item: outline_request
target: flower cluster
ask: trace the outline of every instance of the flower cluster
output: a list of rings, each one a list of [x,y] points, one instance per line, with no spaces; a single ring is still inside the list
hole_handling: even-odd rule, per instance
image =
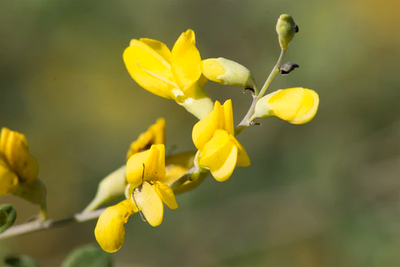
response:
[[[165,152],[165,120],[161,118],[129,146],[125,165],[119,168],[103,179],[99,184],[96,196],[80,215],[84,215],[113,200],[125,198],[116,205],[107,207],[99,218],[94,231],[96,239],[103,250],[111,253],[120,249],[125,239],[125,225],[131,215],[137,213],[154,228],[162,224],[164,213],[164,205],[173,210],[179,208],[175,195],[196,188],[209,173],[219,182],[223,182],[230,178],[236,167],[245,167],[250,165],[250,159],[245,149],[238,139],[238,135],[245,129],[257,124],[256,120],[271,117],[275,117],[293,124],[305,124],[312,120],[317,112],[319,104],[319,96],[314,90],[300,87],[281,89],[265,95],[266,91],[274,78],[281,70],[283,74],[288,74],[299,65],[292,62],[285,63],[281,66],[283,57],[299,28],[291,16],[284,14],[279,17],[276,27],[281,53],[277,62],[265,82],[263,87],[259,89],[249,69],[235,61],[223,58],[210,58],[202,60],[196,45],[195,32],[189,29],[181,34],[171,50],[162,42],[147,38],[133,39],[123,53],[123,60],[130,75],[141,87],[158,96],[173,100],[200,120],[192,128],[192,140],[196,150],[167,156]],[[40,205],[43,220],[46,215],[46,188],[38,178],[39,167],[35,158],[30,155],[28,142],[23,134],[3,128],[0,135],[0,195],[13,194]],[[223,85],[241,87],[251,92],[252,102],[247,113],[235,128],[232,102],[230,98],[222,104],[218,101],[213,102],[204,89],[206,81],[216,82]],[[0,209],[2,221],[9,216]],[[0,227],[5,223],[0,222]]]
[[[191,30],[182,33],[171,50],[162,42],[146,38],[132,40],[123,53],[123,59],[130,75],[141,87],[154,94],[165,98],[174,100],[199,119],[192,129],[192,139],[197,152],[182,153],[165,158],[165,121],[160,119],[135,141],[131,144],[127,157],[127,162],[123,172],[106,178],[108,191],[112,191],[116,187],[111,183],[123,185],[125,189],[125,199],[118,204],[107,208],[100,217],[95,229],[95,236],[101,247],[108,252],[115,252],[121,247],[124,240],[125,230],[124,225],[132,214],[137,213],[153,227],[160,225],[163,219],[164,203],[171,209],[178,209],[175,194],[192,189],[198,185],[209,172],[219,183],[228,180],[236,167],[250,165],[249,155],[236,137],[242,130],[255,124],[255,120],[273,116],[293,124],[303,124],[309,122],[316,114],[319,103],[318,94],[312,90],[299,87],[280,90],[264,95],[274,76],[278,73],[282,58],[294,36],[298,31],[298,27],[290,15],[282,15],[279,19],[276,27],[281,48],[281,56],[261,90],[258,89],[249,69],[239,63],[223,58],[212,58],[201,60],[200,54],[195,45],[195,33]],[[203,88],[207,80],[230,86],[240,86],[252,92],[253,101],[246,115],[240,124],[235,129],[233,115],[232,100],[228,98],[223,105],[218,101],[213,102]],[[111,194],[101,194],[100,186],[97,197],[102,198],[96,203],[101,203]]]

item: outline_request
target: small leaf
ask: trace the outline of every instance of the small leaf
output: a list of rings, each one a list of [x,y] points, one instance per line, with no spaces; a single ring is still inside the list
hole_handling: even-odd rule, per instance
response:
[[[8,218],[8,213],[4,210],[0,208],[0,227],[4,226],[7,222]]]
[[[16,209],[12,206],[8,204],[3,204],[5,205],[0,205],[0,210],[1,210],[7,213],[6,220],[6,221],[3,225],[1,222],[4,217],[2,216],[2,212],[0,212],[0,226],[1,224],[0,230],[0,234],[4,232],[13,225],[16,219],[17,215]],[[4,213],[3,214],[4,216]]]
[[[40,265],[35,261],[31,258],[25,255],[10,255],[5,257],[0,260],[0,265],[6,267],[39,267]]]
[[[112,258],[111,254],[105,253],[102,249],[94,245],[90,244],[88,245],[84,245],[77,248],[70,252],[67,256],[62,265],[62,267],[112,267]]]

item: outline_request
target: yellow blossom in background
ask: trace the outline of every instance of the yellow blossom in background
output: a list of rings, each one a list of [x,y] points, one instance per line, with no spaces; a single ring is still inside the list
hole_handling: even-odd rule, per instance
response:
[[[204,90],[203,86],[206,80],[202,75],[200,67],[201,59],[200,54],[195,45],[195,34],[192,30],[188,30],[179,37],[171,52],[164,43],[156,40],[145,38],[131,40],[130,45],[123,53],[123,57],[127,70],[135,81],[142,87],[152,93],[165,98],[174,100],[181,105],[198,118],[202,118],[212,110],[212,102]]]
[[[165,144],[165,121],[163,118],[159,118],[156,122],[156,123],[149,127],[149,128],[146,132],[141,134],[136,141],[132,142],[128,151],[127,155],[127,159],[134,154],[148,149],[154,144]]]
[[[124,225],[132,214],[141,211],[151,226],[157,226],[162,223],[164,210],[163,203],[165,203],[169,208],[174,209],[178,208],[174,193],[168,185],[164,184],[166,176],[165,167],[165,148],[163,144],[152,145],[148,150],[134,154],[128,159],[126,167],[126,178],[128,183],[127,194],[127,199],[114,206],[107,208],[100,216],[95,229],[95,233],[96,239],[102,248],[108,252],[115,252],[123,245],[125,230]]]
[[[0,139],[0,195],[5,195],[17,189],[22,184],[32,184],[37,179],[39,168],[39,166],[35,158],[29,154],[29,146],[25,136],[20,133],[12,131],[7,128],[2,128]]]
[[[231,100],[227,100],[222,106],[217,100],[214,106],[214,110],[204,118],[193,126],[192,137],[193,141],[198,151],[197,163],[202,168],[208,168],[215,179],[222,182],[228,179],[236,166],[250,166],[250,160],[244,148],[234,136],[234,130],[232,104]]]
[[[254,118],[262,118],[271,116],[275,116],[281,119],[289,122],[293,124],[305,124],[313,119],[317,112],[319,104],[319,95],[314,91],[306,88],[299,87],[295,88],[290,88],[274,92],[263,97],[257,102],[255,112]]]

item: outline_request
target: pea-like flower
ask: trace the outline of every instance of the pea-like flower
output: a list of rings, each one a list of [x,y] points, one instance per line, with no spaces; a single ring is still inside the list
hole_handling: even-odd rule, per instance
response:
[[[32,184],[38,177],[39,166],[36,160],[29,152],[29,146],[26,138],[23,134],[9,130],[8,128],[2,128],[0,139],[0,195],[5,195],[14,191],[24,184]]]
[[[313,119],[317,112],[319,104],[319,96],[315,91],[305,88],[299,87],[275,91],[263,97],[257,102],[253,119],[258,118],[263,118],[273,116],[275,116],[281,119],[289,122],[293,124],[303,124],[307,123]]]
[[[174,209],[178,208],[174,193],[168,185],[164,184],[165,176],[165,148],[163,144],[152,145],[148,150],[134,154],[128,159],[126,166],[126,178],[128,183],[127,192],[127,199],[114,206],[108,207],[100,216],[95,229],[95,233],[96,239],[105,252],[115,252],[123,245],[125,230],[124,225],[128,220],[129,216],[139,211],[142,213],[149,224],[155,227],[162,223],[164,210],[163,203],[165,203],[169,208]]]
[[[198,150],[197,163],[199,167],[209,169],[214,178],[218,181],[225,181],[231,176],[236,166],[250,166],[250,160],[244,148],[234,136],[233,113],[231,100],[228,100],[222,105],[216,100],[213,111],[197,123],[194,125],[192,133],[192,138],[195,145]]]
[[[193,30],[188,30],[179,37],[171,52],[164,43],[156,40],[145,38],[131,40],[130,45],[123,53],[123,57],[127,70],[135,81],[142,87],[148,91],[161,97],[174,100],[180,105],[184,107],[191,113],[200,119],[212,111],[212,102],[202,87],[207,80],[202,75],[200,67],[201,59],[200,54],[195,45],[195,34]]]

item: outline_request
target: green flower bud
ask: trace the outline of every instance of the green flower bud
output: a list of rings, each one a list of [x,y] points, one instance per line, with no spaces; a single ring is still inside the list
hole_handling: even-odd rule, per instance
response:
[[[250,71],[245,67],[237,62],[220,57],[221,58],[212,58],[201,61],[201,69],[204,76],[211,81],[219,83],[224,85],[237,86],[248,88],[255,89],[255,83],[252,76]]]
[[[291,16],[286,14],[282,14],[279,18],[276,25],[276,30],[278,34],[279,42],[282,49],[282,50],[286,50],[289,44],[293,38],[295,34],[299,31],[299,29],[294,20]]]
[[[126,175],[126,166],[124,165],[110,174],[106,177],[99,183],[98,188],[96,195],[89,205],[85,209],[82,213],[87,213],[97,209],[100,206],[104,204],[117,199],[123,196],[125,189],[127,185],[126,178],[125,173]]]

